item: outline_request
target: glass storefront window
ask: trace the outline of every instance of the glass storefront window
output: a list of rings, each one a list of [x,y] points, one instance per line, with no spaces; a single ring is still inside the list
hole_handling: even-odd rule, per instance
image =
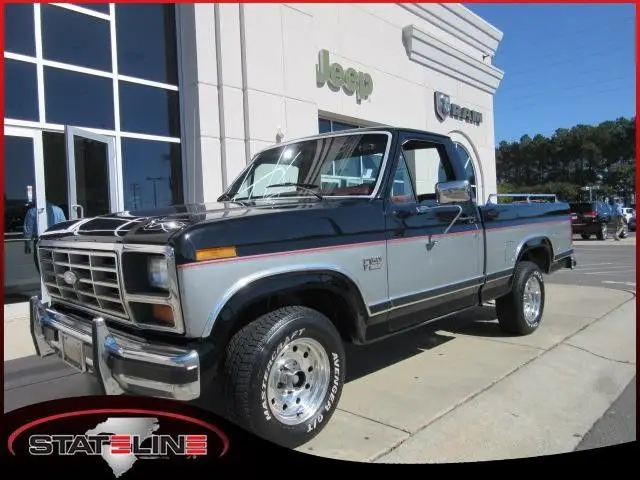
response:
[[[175,14],[173,6],[158,4],[116,4],[116,26],[118,38],[118,69],[120,74],[159,82],[172,85],[178,85],[175,20]]]
[[[41,10],[42,21],[43,55],[45,59],[90,68],[106,71],[112,71],[110,32],[109,21],[52,5],[42,5]]]
[[[108,14],[110,13],[109,4],[107,3],[101,4],[103,3],[74,3],[73,5],[102,13]]]
[[[11,59],[5,59],[5,117],[13,119],[37,121],[39,117],[38,108],[37,71],[35,64],[20,61]]]
[[[5,17],[4,21],[5,31],[4,37],[5,41],[5,51],[35,57],[36,53],[35,48],[34,19],[34,6],[31,4],[5,4]]]
[[[5,158],[4,164],[5,182],[5,224],[4,229],[5,237],[4,242],[5,274],[5,303],[28,300],[29,296],[37,293],[40,283],[31,241],[24,236],[26,213],[34,207],[35,195],[35,170],[34,143],[33,138],[13,136],[5,136],[4,148]],[[28,187],[31,188],[32,198],[29,198]]]
[[[182,176],[175,5],[169,4],[41,4],[10,4],[5,7],[5,160],[6,195],[5,224],[5,257],[13,262],[5,266],[5,303],[23,302],[39,291],[39,280],[32,252],[21,237],[26,214],[29,208],[26,186],[32,185],[32,201],[46,201],[61,208],[65,218],[75,217],[80,209],[70,209],[68,197],[76,197],[75,204],[81,203],[85,215],[106,213],[106,210],[162,207],[184,203]],[[43,91],[39,93],[36,51],[42,52]],[[69,193],[67,164],[70,160],[76,166],[76,179]],[[66,127],[72,127],[73,139],[71,153],[67,152]],[[43,172],[45,182],[36,189],[33,172]],[[159,141],[134,139],[135,134],[156,135]],[[114,86],[115,66],[122,77]],[[115,105],[120,106],[120,122],[116,122]],[[121,194],[125,204],[115,204]],[[28,61],[16,59],[15,55],[26,56]],[[157,86],[146,85],[150,81],[157,82]],[[51,66],[52,61],[65,65]],[[123,167],[118,173],[116,165]]]
[[[44,67],[44,79],[47,122],[57,124],[89,127],[113,130],[115,125],[114,117],[113,84],[111,79],[49,67]]]
[[[165,142],[123,138],[122,143],[123,169],[123,184],[126,210],[146,209],[173,205],[183,203],[182,180],[182,169],[180,159],[180,144]]]
[[[172,137],[180,137],[178,92],[129,82],[121,81],[119,85],[121,126],[122,131]]]

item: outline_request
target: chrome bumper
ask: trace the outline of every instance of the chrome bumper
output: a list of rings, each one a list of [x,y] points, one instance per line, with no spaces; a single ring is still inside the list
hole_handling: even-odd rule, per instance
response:
[[[95,374],[107,395],[133,394],[173,399],[185,401],[194,400],[200,396],[201,371],[199,353],[195,350],[182,349],[172,346],[149,343],[142,339],[109,330],[103,318],[83,318],[59,312],[45,304],[37,297],[31,297],[30,302],[30,314],[31,334],[37,354],[42,357],[56,354],[64,361],[78,371]]]

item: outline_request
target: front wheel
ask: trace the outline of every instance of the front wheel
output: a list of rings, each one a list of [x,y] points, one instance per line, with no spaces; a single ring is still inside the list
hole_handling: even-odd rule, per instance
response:
[[[512,288],[510,293],[496,300],[496,312],[500,326],[506,333],[517,335],[529,335],[538,329],[542,320],[545,301],[545,287],[542,272],[534,262],[524,261],[517,265],[512,282]]]
[[[334,413],[340,398],[345,378],[345,354],[341,337],[330,320],[317,311],[301,306],[292,306],[278,309],[262,316],[236,333],[228,345],[224,368],[226,409],[229,417],[243,427],[259,436],[285,447],[294,448],[311,440],[325,427]]]

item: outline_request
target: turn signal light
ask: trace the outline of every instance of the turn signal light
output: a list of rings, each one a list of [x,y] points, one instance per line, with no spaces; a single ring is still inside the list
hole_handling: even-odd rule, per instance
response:
[[[196,253],[196,260],[201,261],[214,260],[228,258],[232,258],[237,256],[236,249],[234,246],[230,246],[226,247],[220,247],[197,250]]]
[[[174,325],[173,311],[171,307],[167,305],[158,304],[154,304],[152,308],[152,314],[153,318],[156,322],[170,326]]]

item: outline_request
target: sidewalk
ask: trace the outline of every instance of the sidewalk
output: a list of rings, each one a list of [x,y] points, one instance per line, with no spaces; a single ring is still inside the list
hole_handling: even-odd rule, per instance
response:
[[[636,369],[636,328],[635,299],[630,293],[593,287],[580,287],[548,284],[544,323],[539,331],[528,337],[514,338],[502,336],[493,319],[493,310],[487,307],[431,329],[423,328],[402,337],[364,348],[350,348],[347,360],[349,381],[345,387],[339,409],[323,432],[299,451],[340,459],[385,463],[444,462],[474,461],[535,456],[573,451],[583,437],[634,377]]]

